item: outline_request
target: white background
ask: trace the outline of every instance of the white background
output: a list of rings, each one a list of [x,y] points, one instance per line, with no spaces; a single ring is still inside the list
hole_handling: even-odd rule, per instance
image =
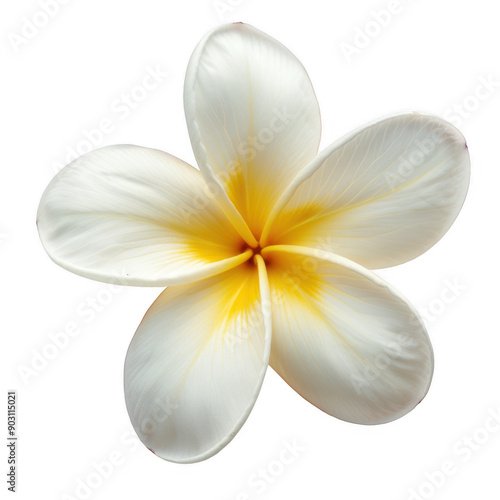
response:
[[[37,0],[3,2],[1,9],[1,127],[0,234],[2,414],[6,406],[6,390],[18,390],[18,499],[55,499],[84,498],[85,490],[76,486],[90,480],[89,498],[159,498],[225,500],[323,498],[389,500],[499,498],[500,424],[485,428],[500,411],[498,217],[500,83],[498,15],[491,0],[407,0],[319,1],[222,0],[217,10],[212,0],[177,2],[146,0],[58,0],[48,21]],[[93,133],[94,148],[121,142],[162,149],[194,164],[182,107],[182,88],[186,64],[196,43],[212,27],[231,20],[250,23],[286,44],[307,67],[319,100],[323,123],[322,147],[362,123],[397,111],[416,110],[447,117],[466,134],[472,161],[472,178],[468,199],[456,223],[441,242],[417,260],[379,273],[409,298],[424,315],[435,350],[436,364],[433,384],[427,397],[414,411],[396,422],[379,426],[360,426],[339,421],[310,406],[270,369],[254,411],[237,437],[217,456],[195,465],[175,465],[157,458],[135,440],[123,401],[122,374],[126,350],[138,323],[161,289],[114,288],[76,276],[51,263],[38,240],[34,217],[43,190],[59,167],[67,162],[68,148],[85,149],[86,134],[106,121],[105,133]],[[167,73],[152,91],[137,90],[149,68]],[[76,327],[77,331],[64,348],[54,351],[54,334]],[[278,463],[285,442],[298,447],[297,456],[287,464]],[[113,471],[96,472],[94,464],[109,460],[114,459]],[[132,93],[143,101],[124,106],[121,95]],[[0,459],[6,471],[7,449],[3,444]],[[346,57],[347,43],[357,51]],[[376,13],[391,8],[390,18]],[[46,26],[26,27],[31,20]],[[22,376],[24,366],[34,370]],[[8,487],[2,478],[2,496]]]

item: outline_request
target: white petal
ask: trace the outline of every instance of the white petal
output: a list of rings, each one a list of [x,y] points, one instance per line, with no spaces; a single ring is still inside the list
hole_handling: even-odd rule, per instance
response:
[[[258,238],[268,214],[283,191],[297,173],[316,155],[320,137],[320,118],[318,104],[310,81],[304,68],[291,52],[274,39],[246,24],[236,23],[217,28],[205,36],[194,51],[187,70],[184,94],[184,103],[188,127],[197,162],[205,178],[215,191],[219,185],[219,200],[228,214],[234,213],[235,206]],[[234,222],[238,228],[242,220]],[[232,219],[239,217],[233,214]]]
[[[432,377],[433,365],[432,349],[424,325],[415,310],[390,286],[371,272],[344,258],[308,248],[278,245],[264,250],[262,255],[270,261],[269,279],[272,296],[277,299],[273,302],[273,336],[270,364],[290,386],[314,405],[331,415],[350,422],[366,424],[384,423],[401,417],[416,406],[426,394]]]
[[[249,258],[249,253],[240,254],[243,241],[226,218],[216,202],[209,194],[200,172],[182,161],[164,152],[135,146],[124,145],[103,148],[84,155],[63,169],[47,187],[39,206],[37,222],[41,240],[50,257],[58,264],[75,273],[92,279],[126,285],[158,286],[188,282],[210,276],[235,266]]]
[[[434,245],[447,231],[460,211],[468,189],[470,165],[467,146],[464,138],[456,128],[441,119],[414,113],[397,116],[379,121],[352,133],[325,150],[299,174],[273,213],[278,216],[273,225],[270,220],[268,242],[309,246],[340,254],[369,268],[389,267],[413,259]]]
[[[169,288],[160,295],[146,315],[132,340],[125,363],[125,391],[127,407],[133,425],[142,442],[160,457],[174,462],[185,463],[203,460],[217,453],[233,438],[248,417],[259,392],[268,363],[271,339],[269,288],[264,264],[260,256],[259,270],[249,264],[197,283]]]

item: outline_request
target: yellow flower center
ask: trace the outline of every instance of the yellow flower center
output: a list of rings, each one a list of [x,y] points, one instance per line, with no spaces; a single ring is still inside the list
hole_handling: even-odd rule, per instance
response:
[[[243,243],[241,247],[241,253],[248,252],[249,250],[253,253],[249,253],[249,257],[245,264],[252,266],[256,265],[255,257],[260,254],[267,266],[269,265],[271,260],[270,256],[263,252],[266,246],[262,247],[260,244],[254,248],[250,247],[247,243]]]

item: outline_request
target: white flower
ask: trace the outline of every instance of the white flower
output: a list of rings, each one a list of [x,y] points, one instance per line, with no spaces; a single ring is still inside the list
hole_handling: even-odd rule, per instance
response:
[[[58,265],[83,276],[105,282],[144,286],[169,286],[150,307],[132,340],[125,363],[125,395],[130,419],[143,443],[162,458],[176,462],[194,462],[213,456],[233,438],[249,415],[259,392],[269,363],[302,397],[329,414],[354,423],[375,424],[397,419],[419,404],[429,388],[433,367],[432,349],[424,325],[413,308],[391,287],[367,269],[395,266],[422,254],[442,237],[458,214],[466,194],[469,177],[469,157],[464,137],[452,126],[439,118],[412,113],[385,118],[353,132],[317,154],[320,137],[320,114],[311,83],[302,65],[282,44],[250,26],[239,23],[218,27],[203,38],[190,59],[185,82],[184,104],[191,141],[200,171],[164,152],[128,145],[101,148],[76,160],[60,172],[45,190],[38,212],[38,227],[45,250]]]

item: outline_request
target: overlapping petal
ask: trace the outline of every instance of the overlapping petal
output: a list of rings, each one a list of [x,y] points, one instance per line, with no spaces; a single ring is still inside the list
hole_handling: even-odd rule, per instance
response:
[[[331,415],[350,422],[369,424],[384,423],[400,417],[415,407],[425,395],[430,384],[433,368],[432,349],[424,326],[415,310],[390,286],[371,272],[344,258],[304,247],[279,245],[265,250],[263,254],[271,262],[269,280],[273,299],[273,336],[270,364],[288,384],[314,405]]]
[[[46,189],[39,206],[37,222],[41,240],[50,257],[61,266],[75,273],[92,279],[126,285],[159,286],[182,283],[214,275],[247,260],[252,253],[241,253],[242,239],[229,222],[208,190],[199,171],[169,154],[156,150],[134,146],[124,145],[103,148],[84,155],[59,172]]]
[[[205,36],[194,51],[187,70],[184,94],[184,103],[188,127],[197,162],[206,180],[216,194],[226,213],[248,242],[253,243],[248,227],[258,239],[267,216],[281,194],[297,173],[316,155],[320,137],[320,118],[318,105],[311,83],[303,66],[289,50],[272,38],[249,25],[237,23],[219,27]]]
[[[258,255],[258,269],[253,265],[244,266],[196,283],[168,288],[156,300],[141,323],[130,345],[125,364],[125,392],[128,412],[136,432],[145,445],[162,458],[176,462],[195,462],[212,456],[228,443],[242,426],[253,406],[260,389],[268,362],[271,342],[269,289],[264,262]]]
[[[350,134],[325,150],[298,175],[274,210],[274,216],[270,219],[264,236],[268,243],[292,244],[316,247],[342,255],[370,269],[393,266],[409,260],[423,253],[438,241],[447,231],[460,211],[468,188],[469,176],[469,156],[465,139],[456,128],[439,118],[412,113],[396,116],[379,121]]]

